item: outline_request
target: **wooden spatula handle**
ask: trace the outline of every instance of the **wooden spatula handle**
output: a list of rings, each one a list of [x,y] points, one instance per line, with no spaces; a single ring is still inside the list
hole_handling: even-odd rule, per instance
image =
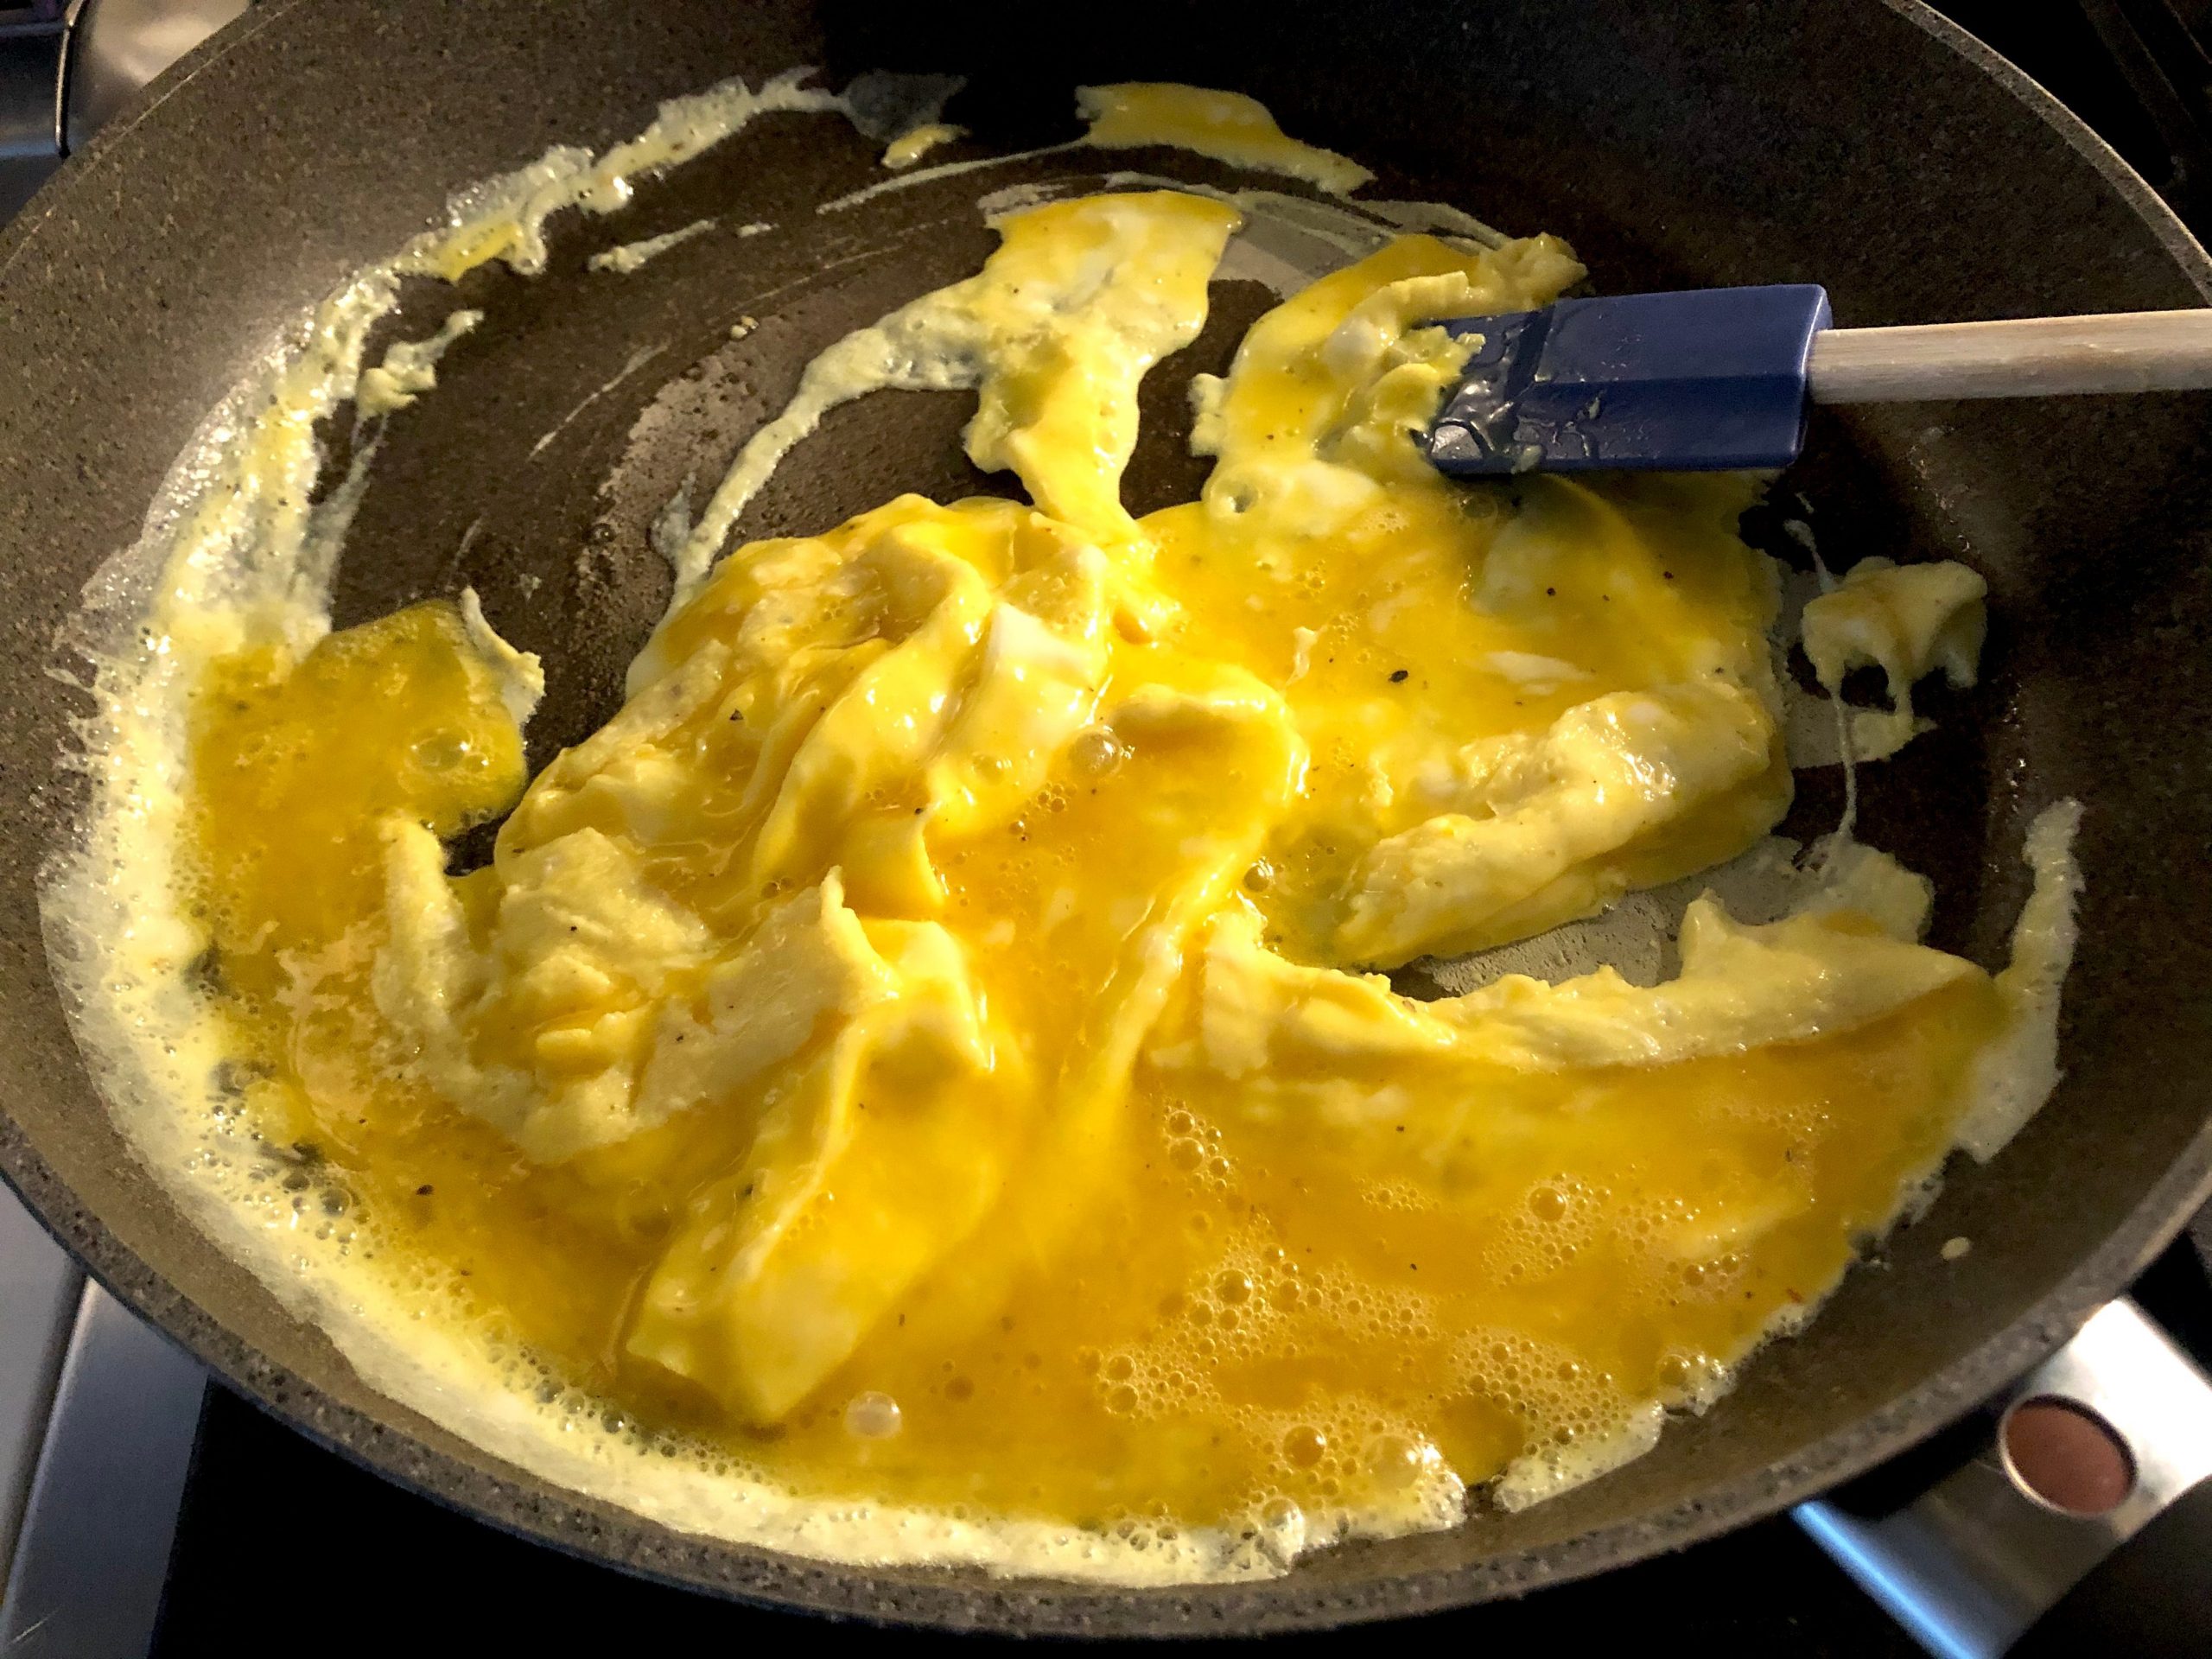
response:
[[[2212,309],[2190,309],[1935,325],[1825,330],[1814,337],[1808,368],[1808,393],[1813,401],[1831,404],[1915,401],[2212,388]]]

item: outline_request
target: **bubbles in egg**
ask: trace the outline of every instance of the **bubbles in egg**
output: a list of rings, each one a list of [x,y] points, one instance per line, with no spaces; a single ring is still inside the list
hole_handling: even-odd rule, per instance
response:
[[[843,1415],[847,1431],[862,1440],[887,1440],[899,1433],[903,1425],[903,1413],[897,1401],[887,1393],[870,1389],[854,1395],[846,1405]]]

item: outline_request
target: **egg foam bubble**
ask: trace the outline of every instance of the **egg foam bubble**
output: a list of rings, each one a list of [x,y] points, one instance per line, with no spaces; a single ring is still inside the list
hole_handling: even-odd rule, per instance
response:
[[[437,391],[438,359],[473,321],[363,364],[403,277],[543,269],[556,214],[618,213],[642,179],[780,111],[860,119],[797,75],[685,99],[603,156],[565,149],[458,196],[446,223],[346,283],[209,417],[129,550],[95,578],[64,652],[95,670],[79,753],[94,809],[42,890],[48,950],[88,1062],[124,1134],[190,1217],[383,1392],[517,1467],[687,1532],[855,1564],[960,1563],[1085,1582],[1159,1585],[1274,1575],[1314,1547],[1456,1524],[1475,1484],[1512,1508],[1598,1476],[1649,1446],[1668,1410],[1703,1409],[1760,1340],[1804,1319],[1849,1257],[1827,1235],[1757,1298],[1757,1241],[1802,1219],[1624,1182],[1618,1151],[1662,1067],[1670,1103],[1740,1126],[1747,1097],[1800,1076],[1770,1051],[1881,1031],[1884,1063],[1929,1067],[1925,1120],[1834,1202],[1873,1231],[1925,1190],[1961,1123],[1984,1156],[2048,1093],[2077,877],[2063,809],[2031,836],[2037,881],[2011,967],[1993,976],[1917,945],[1925,886],[1868,849],[1807,862],[1765,837],[1788,792],[1768,645],[1773,575],[1732,533],[1746,484],[1652,485],[1621,499],[1537,485],[1510,510],[1427,478],[1408,441],[1457,364],[1434,317],[1552,295],[1580,270],[1549,238],[1513,242],[1446,211],[1182,187],[995,204],[1002,256],[832,346],[670,549],[683,582],[615,721],[524,788],[519,734],[543,679],[466,594],[333,634],[327,593],[381,422]],[[882,386],[972,389],[971,455],[1021,475],[1034,505],[897,500],[833,532],[724,551],[739,510],[824,410]],[[1195,442],[1217,460],[1204,499],[1136,521],[1118,503],[1138,380],[1197,334],[1209,282],[1244,263],[1286,298],[1202,402]],[[1569,1306],[1601,1260],[1685,1320],[1601,1357],[1528,1315],[1545,1298]],[[1382,580],[1286,550],[1336,535],[1415,548],[1423,512],[1435,537],[1480,533],[1485,586],[1473,607],[1415,556]],[[739,893],[639,859],[639,812],[746,814]],[[1358,169],[1221,103],[1200,152],[1259,142],[1282,173],[1349,190]],[[1562,1075],[1603,1133],[1577,1170],[1513,1160]],[[928,1205],[843,1273],[818,1171],[895,1223],[918,1184]],[[486,1243],[550,1199],[594,1242],[537,1270]],[[767,1126],[745,1147],[700,1140],[696,1054],[712,1049],[717,1087]],[[244,823],[314,840],[371,824],[360,856],[303,880]],[[513,808],[491,870],[451,882],[440,840]],[[1783,1087],[1733,1147],[1820,1138],[1818,1111]],[[319,500],[316,425],[351,404],[361,423],[350,477]],[[1077,1423],[1032,1496],[988,1444]],[[1462,951],[1425,1004],[1351,969]],[[1576,781],[1624,753],[1643,805],[1611,819]],[[902,752],[861,710],[959,715]],[[1111,867],[1162,902],[1131,916],[1082,874]],[[1332,1361],[1389,1351],[1420,1362],[1389,1387]],[[781,780],[751,803],[681,773],[691,755],[711,774]],[[1350,270],[1308,286],[1291,267],[1318,241]],[[376,713],[350,750],[317,746],[359,709]],[[1567,626],[1495,620],[1562,597]],[[1322,1166],[1347,1178],[1318,1208],[1297,1185]],[[929,1181],[877,1185],[873,1147]],[[758,1289],[733,1300],[710,1286],[734,1259]],[[841,1136],[779,1152],[779,1122]],[[1084,985],[1096,1027],[1053,1024]],[[614,1324],[551,1312],[603,1294]],[[773,634],[819,600],[822,634]],[[1454,660],[1481,664],[1478,686],[1439,687]],[[1726,906],[1684,889],[1717,864]],[[1181,108],[1156,88],[1118,108]],[[869,606],[871,639],[834,633]]]

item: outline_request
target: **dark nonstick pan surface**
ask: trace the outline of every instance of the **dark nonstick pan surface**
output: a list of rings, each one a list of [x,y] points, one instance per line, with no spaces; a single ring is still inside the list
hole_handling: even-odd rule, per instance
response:
[[[1073,136],[1068,89],[1085,80],[1172,78],[1251,92],[1296,135],[1353,153],[1382,175],[1371,194],[1451,200],[1509,230],[1566,235],[1606,289],[1819,280],[1847,325],[2201,305],[2212,285],[2205,255],[2115,157],[2040,92],[1929,12],[1879,0],[1538,6],[1125,5],[1080,43],[1040,37],[1036,16],[937,7],[927,31],[854,6],[621,0],[270,0],[156,85],[0,238],[0,1051],[8,1071],[0,1170],[106,1285],[249,1395],[371,1466],[536,1538],[703,1590],[868,1617],[1041,1632],[1192,1634],[1326,1624],[1465,1603],[1605,1568],[1761,1516],[1872,1465],[1979,1402],[2126,1282],[2212,1186],[2212,935],[2202,924],[2212,830],[2212,404],[2194,396],[1824,412],[1795,474],[1830,556],[1960,557],[1988,576],[1993,622],[1981,689],[1934,707],[1942,731],[1867,775],[1864,834],[1938,881],[1935,943],[1995,964],[2026,888],[2018,840],[2036,809],[2069,793],[2085,800],[2083,943],[2068,991],[2061,1090],[1993,1165],[1955,1166],[1935,1211],[1855,1274],[1808,1332],[1763,1355],[1732,1395],[1623,1471],[1516,1516],[1480,1512],[1455,1532],[1325,1552],[1269,1583],[1134,1593],[948,1572],[848,1570],[690,1538],[562,1491],[477,1451],[364,1386],[332,1348],[191,1229],[107,1124],[48,981],[35,904],[37,869],[74,809],[57,759],[82,697],[44,671],[84,581],[137,532],[148,500],[205,412],[303,307],[429,221],[450,188],[569,141],[600,145],[639,130],[663,97],[798,66],[947,70],[972,78],[954,115],[1003,144]],[[666,597],[645,525],[687,472],[710,480],[822,345],[899,302],[973,269],[992,245],[972,206],[988,184],[1098,168],[1078,156],[905,192],[826,219],[811,204],[874,178],[875,146],[821,118],[772,118],[608,220],[562,226],[545,278],[476,272],[460,292],[492,320],[448,359],[445,390],[393,430],[350,539],[337,598],[341,624],[473,582],[502,632],[547,657],[552,687],[532,735],[537,760],[612,713],[623,666]],[[819,529],[905,486],[945,497],[1003,487],[957,461],[962,399],[893,393],[843,410],[748,511],[741,535]],[[582,281],[585,255],[711,213],[777,221],[778,233],[678,249],[621,283]],[[1157,378],[1163,410],[1192,369],[1217,367],[1256,304],[1230,289],[1206,336]],[[1163,440],[1141,451],[1128,493],[1140,509],[1191,493],[1192,465]],[[1833,825],[1836,780],[1805,773],[1792,834]],[[540,436],[647,344],[664,348],[531,454]]]

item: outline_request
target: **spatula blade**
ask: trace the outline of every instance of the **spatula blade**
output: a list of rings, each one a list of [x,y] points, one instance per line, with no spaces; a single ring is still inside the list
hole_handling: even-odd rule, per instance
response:
[[[1456,475],[1499,475],[1531,471],[1774,469],[1796,458],[1803,439],[1807,362],[1815,334],[1831,325],[1827,297],[1817,284],[1789,284],[1567,300],[1537,311],[1452,320],[1444,327],[1481,340],[1427,435],[1427,453],[1439,469]]]

